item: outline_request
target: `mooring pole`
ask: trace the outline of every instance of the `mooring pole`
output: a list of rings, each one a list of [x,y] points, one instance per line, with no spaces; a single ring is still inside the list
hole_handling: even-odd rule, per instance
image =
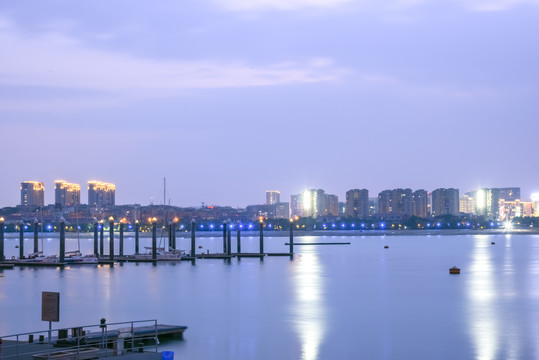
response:
[[[100,221],[100,256],[104,256],[104,220]]]
[[[172,223],[171,225],[172,229],[171,234],[172,232],[172,245],[173,249],[176,249],[176,224],[178,220],[179,219],[175,218]]]
[[[226,253],[227,251],[226,241],[227,233],[227,225],[226,221],[223,221],[223,253]]]
[[[96,219],[94,222],[94,255],[97,257],[99,257],[98,246],[98,223]]]
[[[152,260],[155,262],[157,259],[157,240],[156,227],[157,219],[154,217],[152,220]]]
[[[135,254],[138,255],[139,253],[139,236],[140,224],[138,220],[136,220],[135,223]]]
[[[65,222],[64,218],[60,218],[60,232],[59,257],[60,255],[59,260],[60,264],[63,264],[65,259]]]
[[[110,261],[114,261],[114,219],[111,215],[111,217],[109,217],[109,259]]]
[[[120,222],[119,227],[120,236],[119,237],[119,256],[123,256],[124,240],[124,221],[123,218]]]
[[[292,258],[293,254],[293,223],[293,219],[290,219],[290,232],[289,247],[290,255]]]
[[[191,257],[194,257],[195,255],[195,240],[196,224],[196,220],[193,218],[191,221]]]
[[[259,229],[260,247],[260,254],[263,254],[264,252],[264,245],[263,232],[264,222],[263,224],[263,219],[260,219],[259,224]]]
[[[37,254],[39,250],[38,249],[38,232],[39,222],[36,217],[34,220],[33,226],[34,234],[34,254]]]
[[[19,225],[19,259],[23,259],[24,257],[24,224],[22,220]]]
[[[4,218],[2,217],[0,217],[0,262],[5,260],[4,249]]]
[[[240,223],[238,223],[237,226],[236,238],[237,242],[237,253],[240,254],[241,252],[241,238],[240,227]]]
[[[227,254],[230,255],[231,255],[231,221],[229,220],[226,222],[228,223],[227,240]]]

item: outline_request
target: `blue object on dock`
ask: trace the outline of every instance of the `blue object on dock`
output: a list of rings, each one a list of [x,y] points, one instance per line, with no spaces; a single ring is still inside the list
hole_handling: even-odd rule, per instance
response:
[[[162,360],[173,360],[174,358],[174,352],[170,351],[163,351],[162,354]]]

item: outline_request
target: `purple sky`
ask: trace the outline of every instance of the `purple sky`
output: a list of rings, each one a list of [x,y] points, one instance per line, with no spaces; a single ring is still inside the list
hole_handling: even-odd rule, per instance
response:
[[[162,177],[167,177],[169,201],[180,206],[207,204],[242,206],[265,201],[265,190],[280,190],[283,201],[306,188],[322,188],[343,200],[346,189],[368,188],[372,197],[384,189],[403,187],[431,189],[454,186],[463,192],[479,187],[521,186],[523,199],[539,189],[539,171],[536,158],[539,130],[539,48],[537,44],[539,5],[538,0],[388,0],[212,0],[147,2],[139,1],[97,1],[85,2],[33,0],[0,3],[0,117],[3,163],[0,178],[0,207],[19,204],[19,183],[23,180],[42,180],[46,186],[46,203],[54,202],[53,183],[56,178],[83,184],[82,201],[87,202],[86,181],[95,179],[117,183],[117,203],[162,203]]]

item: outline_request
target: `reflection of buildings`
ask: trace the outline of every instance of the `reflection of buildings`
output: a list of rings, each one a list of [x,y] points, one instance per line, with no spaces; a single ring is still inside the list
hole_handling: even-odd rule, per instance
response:
[[[110,206],[115,205],[115,185],[110,183],[106,183],[98,181],[88,181],[88,204],[91,206],[101,207],[106,206]]]
[[[21,198],[21,206],[44,206],[44,183],[36,181],[25,181],[20,184]]]
[[[353,189],[346,192],[346,216],[358,218],[365,218],[369,216],[369,204],[368,189]]]
[[[275,204],[280,203],[280,192],[278,191],[266,191],[266,205],[271,205]]]
[[[63,180],[55,180],[55,205],[59,207],[68,206],[76,206],[80,205],[80,184],[69,183]]]
[[[439,188],[432,192],[432,217],[443,215],[455,215],[455,216],[459,214],[459,190],[451,188],[446,189],[444,188]]]

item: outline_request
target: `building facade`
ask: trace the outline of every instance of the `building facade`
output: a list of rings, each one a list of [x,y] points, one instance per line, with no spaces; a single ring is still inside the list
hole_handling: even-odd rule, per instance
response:
[[[280,203],[280,192],[278,191],[266,191],[266,205],[271,205],[275,204]]]
[[[98,181],[88,181],[88,205],[98,207],[111,206],[115,205],[115,185],[111,183],[107,183]]]
[[[352,189],[346,192],[346,210],[345,215],[350,217],[361,218],[365,218],[369,216],[369,198],[367,189]]]
[[[428,191],[421,189],[415,191],[412,193],[413,207],[412,215],[419,217],[424,218],[428,217]]]
[[[336,195],[326,194],[325,197],[325,208],[324,215],[339,216],[339,205],[338,196]]]
[[[20,183],[21,201],[21,206],[44,206],[44,183],[36,181],[24,181]]]
[[[378,209],[380,214],[392,214],[413,215],[413,199],[412,190],[408,188],[404,189],[399,188],[392,190],[385,190],[379,193],[378,200]]]
[[[55,180],[55,206],[59,207],[72,206],[76,206],[80,205],[80,184],[69,183],[63,180]]]
[[[444,215],[458,215],[460,211],[460,205],[459,190],[452,188],[440,188],[432,191],[432,216],[434,217]]]

